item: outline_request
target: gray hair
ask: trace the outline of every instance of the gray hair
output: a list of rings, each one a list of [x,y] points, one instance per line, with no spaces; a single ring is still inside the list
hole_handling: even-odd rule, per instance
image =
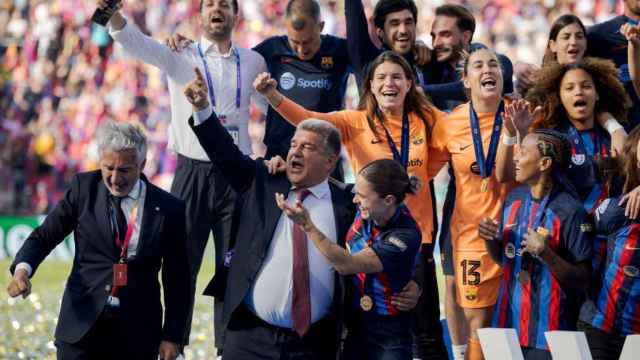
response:
[[[334,125],[326,121],[313,118],[305,120],[298,124],[297,129],[312,132],[322,137],[324,141],[325,152],[331,155],[339,156],[341,149],[341,138],[340,133]]]
[[[98,148],[100,156],[106,151],[110,151],[119,152],[129,150],[136,150],[138,163],[140,163],[146,158],[147,142],[145,131],[140,124],[132,122],[119,122],[107,121],[97,130],[97,138]]]

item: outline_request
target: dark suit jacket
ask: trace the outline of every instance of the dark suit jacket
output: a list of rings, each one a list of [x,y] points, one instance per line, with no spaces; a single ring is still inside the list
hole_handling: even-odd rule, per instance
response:
[[[104,308],[109,292],[106,287],[112,284],[112,265],[118,261],[119,252],[115,244],[109,216],[108,198],[109,192],[102,179],[100,171],[93,171],[76,175],[64,197],[46,218],[43,224],[35,229],[18,252],[10,269],[12,275],[18,263],[25,262],[31,265],[34,273],[41,262],[69,233],[74,232],[75,253],[72,270],[68,278],[62,301],[55,337],[59,340],[70,343],[78,342],[93,325]],[[136,257],[128,262],[128,285],[119,291],[122,317],[126,323],[125,331],[130,332],[141,346],[158,346],[161,340],[168,340],[179,344],[183,341],[190,302],[189,298],[190,286],[189,268],[186,258],[185,231],[185,208],[183,202],[150,183],[143,177],[146,187],[146,193],[138,247]],[[161,268],[164,293],[164,325],[158,273]]]
[[[209,119],[197,126],[193,126],[193,118],[190,123],[202,146],[236,191],[242,198],[241,207],[236,218],[235,250],[229,271],[224,300],[223,322],[226,328],[245,298],[262,264],[270,244],[278,221],[282,213],[275,202],[275,193],[287,194],[292,186],[284,174],[270,175],[262,161],[255,161],[241,153],[234,144],[231,137],[220,123],[214,113]],[[342,186],[330,181],[330,189],[339,244],[343,246],[347,232],[352,222],[355,212],[351,193]],[[336,320],[336,334],[327,334],[328,339],[335,337],[337,347],[341,332],[344,297],[344,285],[342,277],[336,272],[332,314]]]

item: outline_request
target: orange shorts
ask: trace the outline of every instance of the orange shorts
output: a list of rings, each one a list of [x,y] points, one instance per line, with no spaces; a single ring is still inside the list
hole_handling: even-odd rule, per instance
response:
[[[501,268],[498,264],[494,262],[489,253],[485,250],[454,250],[454,270],[456,282],[456,289],[457,301],[460,306],[464,308],[482,308],[495,305],[499,290],[501,278]]]

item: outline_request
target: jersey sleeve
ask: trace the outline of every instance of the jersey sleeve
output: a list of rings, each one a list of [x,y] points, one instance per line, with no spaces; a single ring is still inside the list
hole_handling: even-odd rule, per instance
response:
[[[344,141],[349,132],[348,130],[352,121],[349,121],[349,111],[339,111],[327,113],[317,112],[308,110],[302,106],[284,96],[283,95],[283,100],[275,110],[290,123],[295,126],[307,119],[313,118],[327,121],[333,124],[339,130]]]
[[[428,177],[431,178],[437,175],[440,170],[450,159],[450,155],[446,147],[447,139],[445,139],[448,135],[442,131],[445,130],[443,126],[446,120],[446,114],[438,110],[434,110],[434,124],[431,136],[431,142],[428,151],[429,151],[428,158]],[[441,127],[437,127],[439,123]]]
[[[389,234],[388,234],[380,241],[375,242],[372,248],[380,260],[383,266],[383,271],[393,278],[407,278],[412,275],[415,267],[417,256],[421,241],[421,236],[419,232],[415,230],[405,229],[392,230]]]
[[[595,229],[597,234],[607,236],[626,224],[627,219],[624,213],[625,208],[618,205],[619,198],[610,198],[604,200],[596,210],[595,213]]]
[[[577,211],[572,212],[567,218],[562,221],[564,245],[571,259],[567,259],[574,263],[577,263],[589,260],[590,261],[592,254],[592,248],[594,233],[594,227],[592,222],[587,219],[587,215],[583,208],[578,208]]]

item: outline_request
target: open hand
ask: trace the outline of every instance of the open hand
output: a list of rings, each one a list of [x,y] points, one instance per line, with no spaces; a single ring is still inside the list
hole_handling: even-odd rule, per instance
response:
[[[625,216],[630,219],[634,220],[638,218],[638,215],[640,211],[640,185],[623,196],[621,198],[619,202],[619,206],[625,206]]]
[[[208,97],[207,88],[202,74],[198,68],[194,68],[196,78],[188,84],[185,88],[184,93],[187,99],[193,106],[195,111],[199,111],[203,110],[209,106],[209,101]]]
[[[168,37],[165,41],[165,45],[175,52],[179,52],[186,48],[195,41],[184,36],[179,33],[175,33]]]
[[[528,101],[520,99],[513,101],[505,106],[503,116],[505,128],[509,136],[518,136],[520,141],[527,134],[534,119],[542,112],[542,108],[538,105],[532,112],[531,105]]]
[[[305,232],[310,230],[313,226],[310,216],[307,210],[298,199],[294,205],[288,204],[283,194],[277,192],[275,195],[277,206],[282,210],[284,214],[288,217],[296,224],[302,227]]]

